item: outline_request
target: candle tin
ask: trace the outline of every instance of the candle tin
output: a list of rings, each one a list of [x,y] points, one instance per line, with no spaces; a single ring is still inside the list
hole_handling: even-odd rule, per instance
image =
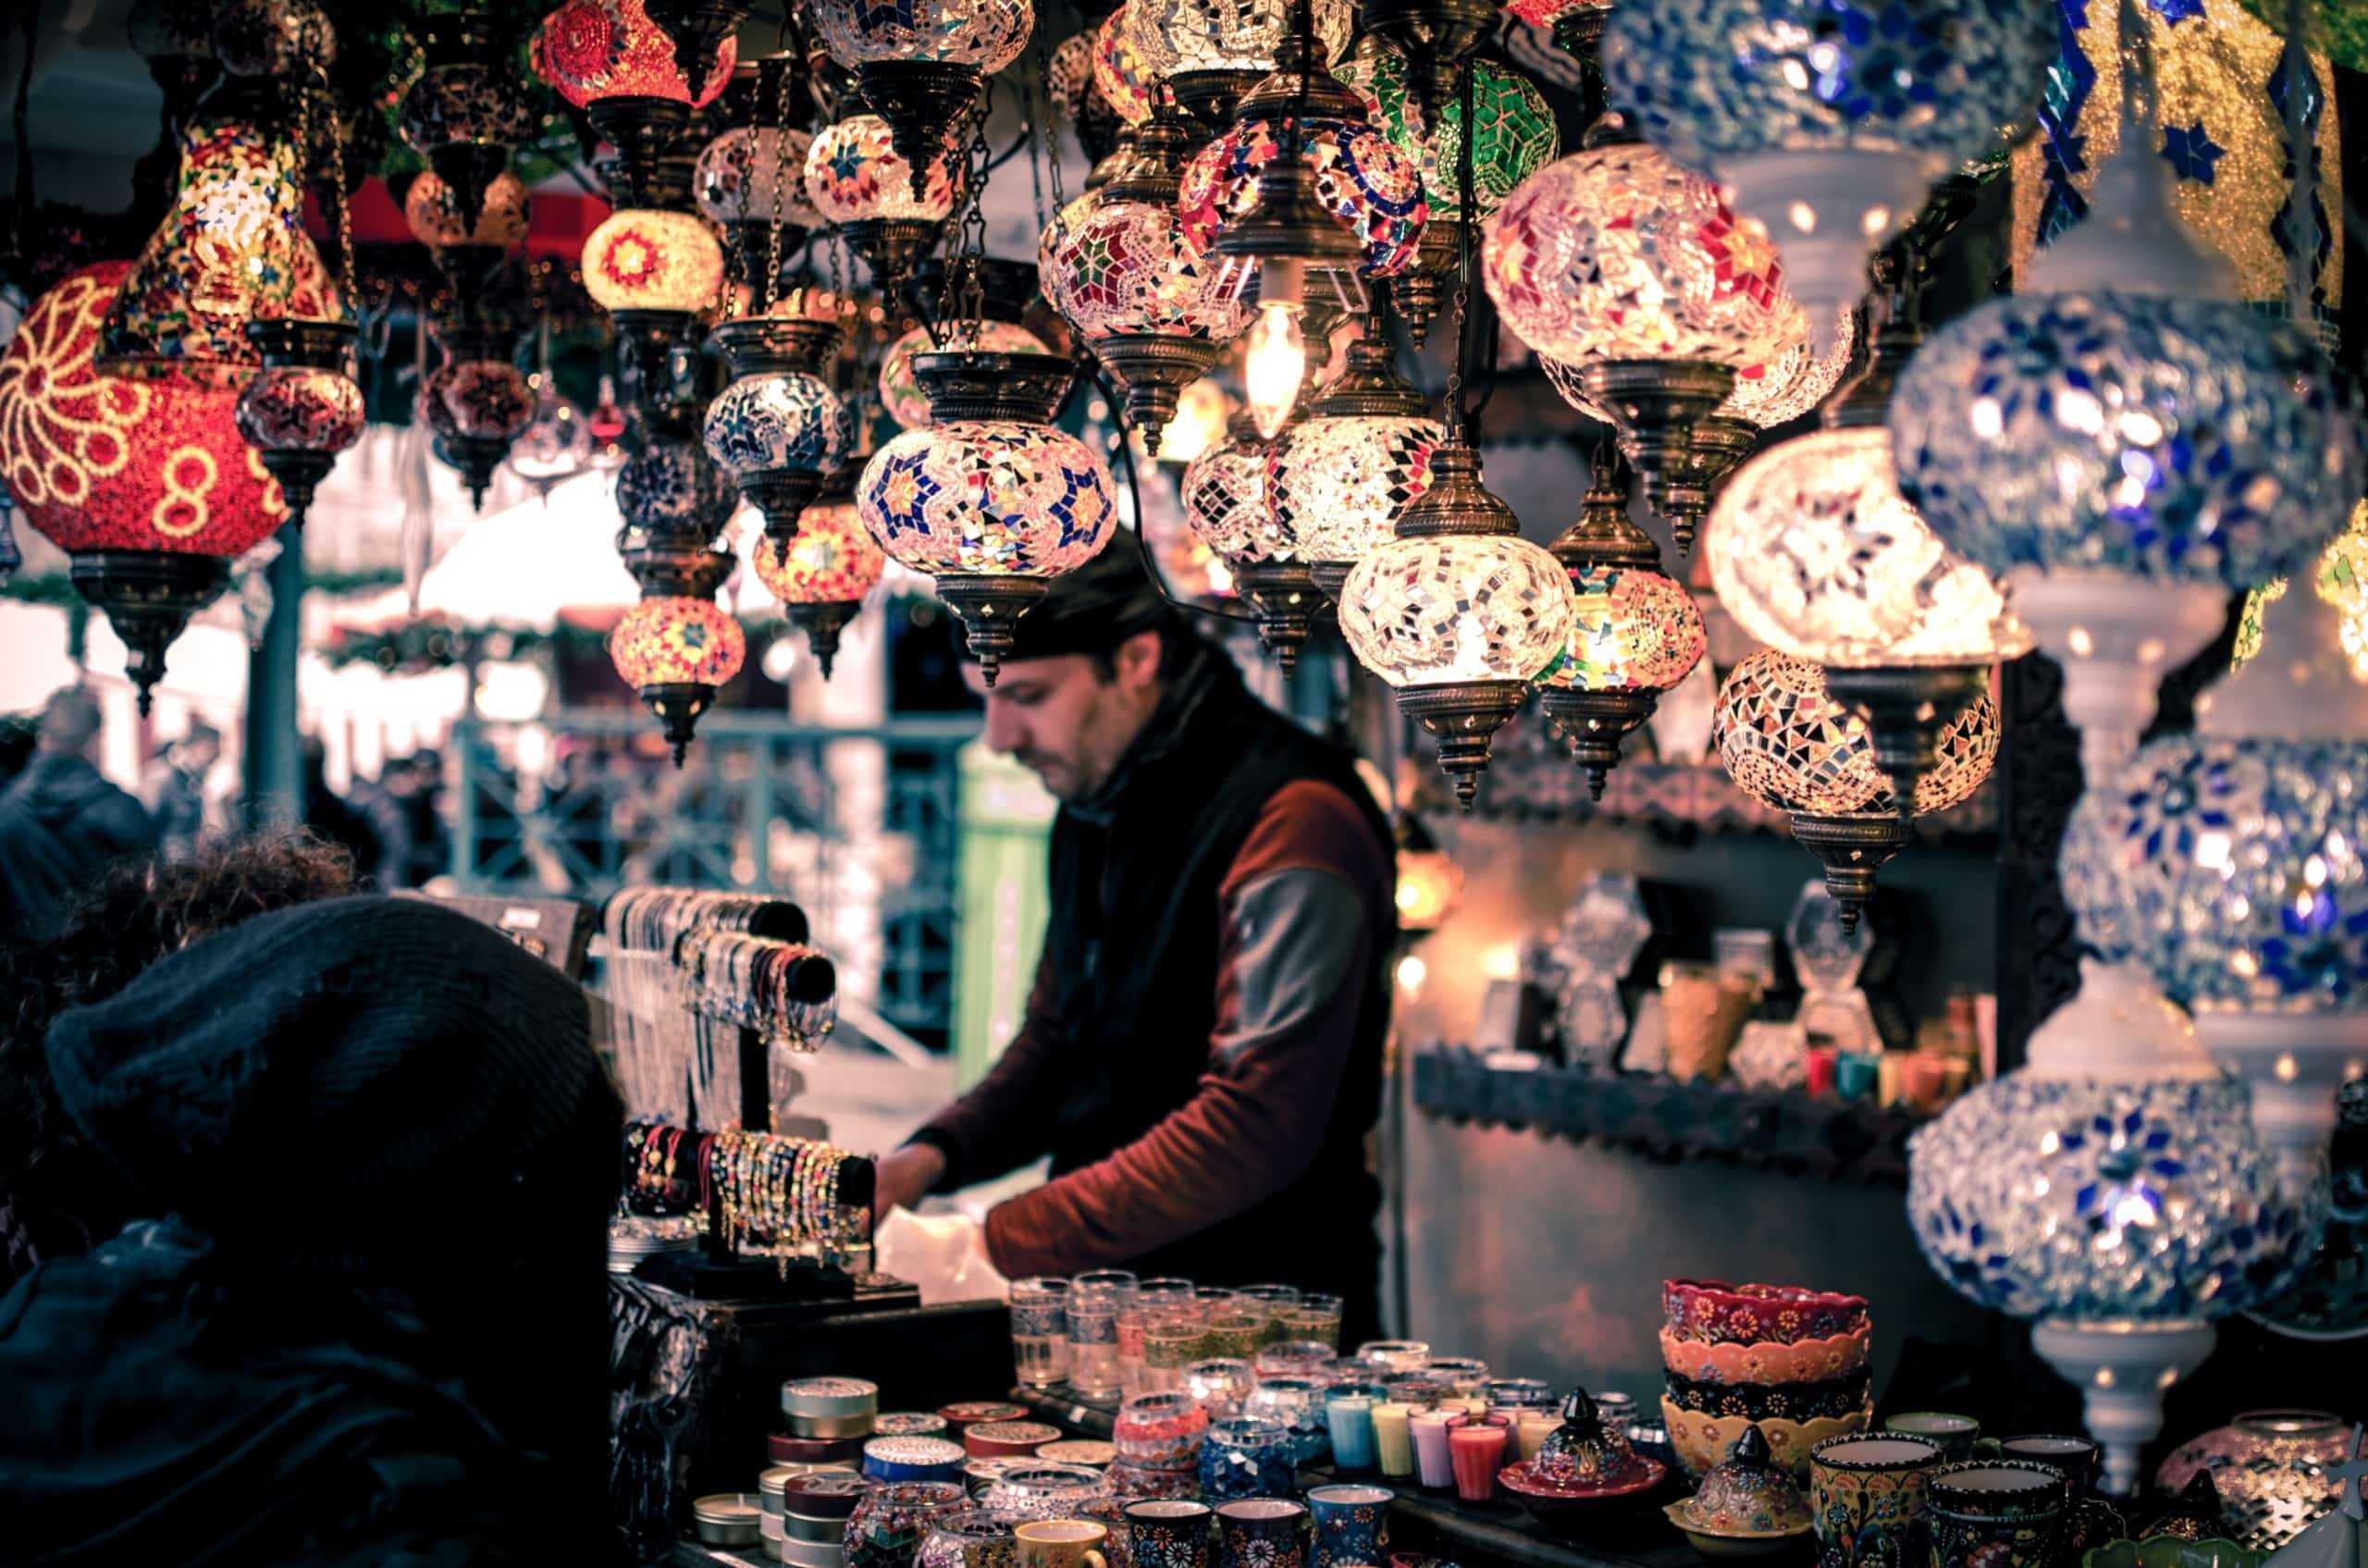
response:
[[[827,1439],[866,1437],[872,1433],[878,1408],[878,1385],[864,1379],[836,1377],[818,1377],[788,1380],[781,1386],[781,1404],[789,1434],[800,1438]]]
[[[1005,1421],[974,1424],[965,1427],[961,1435],[962,1446],[969,1456],[979,1458],[1030,1457],[1046,1444],[1057,1441],[1063,1437],[1059,1428],[1047,1423],[1030,1421]]]
[[[773,1463],[832,1464],[854,1465],[859,1462],[863,1444],[869,1435],[845,1438],[810,1438],[789,1432],[768,1434],[768,1456]]]
[[[818,1543],[785,1537],[780,1543],[779,1560],[794,1568],[844,1568],[845,1549],[839,1542]]]
[[[970,1426],[981,1424],[1024,1421],[1030,1413],[1024,1406],[1006,1401],[970,1401],[953,1403],[940,1407],[936,1414],[943,1418],[954,1436],[958,1438]]]
[[[883,1437],[946,1436],[949,1430],[949,1424],[943,1415],[935,1413],[894,1412],[879,1414],[874,1419],[873,1435]]]
[[[756,1494],[723,1493],[703,1496],[695,1500],[692,1505],[693,1524],[698,1539],[710,1545],[753,1547],[761,1544],[764,1512],[761,1498]]]
[[[889,1437],[872,1438],[863,1448],[863,1474],[877,1482],[958,1481],[967,1457],[963,1448],[944,1438],[928,1437]]]
[[[862,1500],[872,1490],[872,1483],[852,1470],[833,1469],[811,1471],[783,1477],[781,1491],[784,1514],[791,1512],[812,1518],[845,1520],[854,1512]]]
[[[761,1555],[777,1562],[783,1560],[783,1546],[785,1538],[781,1516],[769,1512],[759,1520],[759,1541]]]

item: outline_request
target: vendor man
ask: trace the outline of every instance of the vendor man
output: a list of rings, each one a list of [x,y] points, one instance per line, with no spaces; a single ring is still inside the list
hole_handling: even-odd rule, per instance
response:
[[[985,702],[985,742],[1028,767],[1061,802],[1050,839],[1050,924],[1022,1028],[985,1079],[879,1164],[881,1208],[994,1178],[1050,1154],[1051,1179],[988,1213],[985,1241],[994,1266],[1010,1278],[1118,1266],[1220,1286],[1278,1282],[1343,1297],[1345,1342],[1377,1332],[1378,1188],[1363,1148],[1378,1110],[1394,920],[1394,858],[1387,824],[1345,754],[1273,711],[1248,692],[1235,665],[1161,598],[1124,537],[1026,612],[993,689],[968,670]]]

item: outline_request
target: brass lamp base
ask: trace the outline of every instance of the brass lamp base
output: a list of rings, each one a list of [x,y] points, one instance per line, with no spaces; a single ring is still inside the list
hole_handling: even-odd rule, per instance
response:
[[[1611,417],[1622,450],[1638,474],[1647,503],[1670,520],[1681,556],[1688,551],[1702,512],[1685,486],[1694,458],[1694,429],[1725,400],[1734,380],[1732,367],[1693,361],[1647,360],[1594,363],[1581,369],[1580,381],[1588,397]]]
[[[1223,355],[1226,347],[1206,338],[1160,333],[1113,334],[1093,343],[1093,351],[1124,393],[1128,422],[1142,431],[1149,451],[1156,454],[1165,428],[1177,413],[1183,390],[1208,372]]]
[[[1656,710],[1659,693],[1647,687],[1597,692],[1547,686],[1538,691],[1541,708],[1587,776],[1591,798],[1600,801],[1610,771],[1621,761],[1624,738],[1646,722]]]
[[[1832,815],[1794,812],[1790,816],[1794,841],[1814,854],[1822,866],[1827,889],[1836,901],[1844,931],[1853,932],[1875,890],[1875,873],[1906,846],[1909,833],[1907,823],[1891,813],[1861,813]]]
[[[1828,668],[1826,677],[1829,692],[1866,720],[1876,762],[1889,779],[1901,819],[1913,818],[1918,782],[1941,763],[1940,738],[1950,723],[1988,686],[1988,666],[1982,662],[1917,667]]]
[[[978,107],[983,78],[977,67],[944,61],[895,59],[864,62],[857,67],[858,83],[867,104],[887,125],[894,152],[908,164],[910,194],[917,204],[924,198],[931,167],[945,155],[949,136],[959,138]]]
[[[698,719],[714,704],[720,688],[701,683],[654,683],[637,687],[635,693],[660,721],[666,739],[671,744],[672,762],[677,769],[683,767]]]
[[[958,615],[964,624],[968,648],[980,661],[983,682],[990,689],[996,684],[1002,662],[1015,646],[1017,619],[1046,596],[1049,581],[1041,577],[989,574],[944,574],[935,578],[936,596]]]
[[[1287,675],[1295,669],[1299,655],[1310,639],[1326,600],[1307,563],[1297,562],[1260,562],[1240,564],[1235,571],[1236,588],[1257,614],[1261,646]]]
[[[126,649],[126,673],[136,687],[139,711],[143,718],[150,712],[153,687],[163,675],[167,649],[191,618],[217,597],[228,580],[228,562],[215,555],[156,550],[101,550],[72,554],[69,579],[84,599],[104,612]]]
[[[828,600],[784,604],[785,619],[807,634],[810,652],[816,660],[825,681],[830,679],[845,626],[850,623],[861,608],[860,600]]]
[[[1396,696],[1401,711],[1438,740],[1440,768],[1450,779],[1460,808],[1467,813],[1474,808],[1480,775],[1489,765],[1493,735],[1516,714],[1530,689],[1526,682],[1485,680],[1400,688]]]

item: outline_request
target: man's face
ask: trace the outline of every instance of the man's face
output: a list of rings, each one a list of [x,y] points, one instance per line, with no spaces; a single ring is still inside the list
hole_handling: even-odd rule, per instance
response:
[[[994,688],[986,688],[977,664],[964,665],[965,681],[985,700],[985,741],[992,749],[1009,755],[1035,773],[1054,796],[1067,802],[1089,796],[1107,778],[1157,703],[1158,634],[1146,632],[1128,640],[1113,657],[1109,674],[1089,655],[1061,655],[1004,663]]]

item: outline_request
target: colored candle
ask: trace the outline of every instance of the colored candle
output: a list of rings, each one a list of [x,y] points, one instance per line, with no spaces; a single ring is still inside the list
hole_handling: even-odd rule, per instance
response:
[[[1360,1472],[1373,1470],[1377,1464],[1377,1438],[1373,1416],[1375,1402],[1368,1395],[1338,1395],[1326,1401],[1326,1415],[1336,1467],[1344,1472]]]
[[[1536,1460],[1548,1435],[1556,1430],[1560,1424],[1559,1416],[1548,1413],[1535,1411],[1524,1411],[1520,1417],[1515,1430],[1519,1459],[1524,1462]]]
[[[1449,1438],[1453,1428],[1464,1420],[1460,1414],[1442,1411],[1417,1412],[1409,1417],[1409,1427],[1418,1479],[1424,1487],[1443,1489],[1455,1484]]]
[[[1486,1502],[1494,1495],[1498,1470],[1503,1469],[1507,1433],[1503,1426],[1475,1424],[1456,1427],[1448,1434],[1453,1480],[1459,1497],[1469,1502]]]
[[[1415,1455],[1410,1431],[1411,1406],[1399,1401],[1388,1401],[1373,1403],[1370,1417],[1375,1436],[1378,1467],[1385,1477],[1400,1478],[1415,1475]]]

